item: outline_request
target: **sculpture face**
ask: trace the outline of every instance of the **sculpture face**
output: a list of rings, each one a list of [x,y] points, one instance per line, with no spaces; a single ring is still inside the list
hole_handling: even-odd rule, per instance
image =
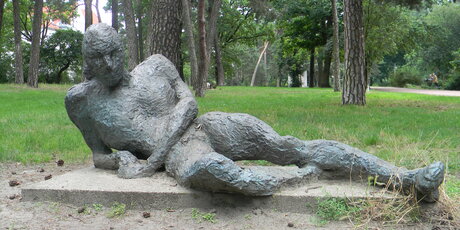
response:
[[[106,24],[97,24],[88,28],[87,34],[85,34],[83,51],[85,59],[85,75],[87,79],[95,79],[99,81],[104,85],[110,88],[119,84],[124,74],[124,68],[123,64],[124,58],[121,40],[115,30]]]

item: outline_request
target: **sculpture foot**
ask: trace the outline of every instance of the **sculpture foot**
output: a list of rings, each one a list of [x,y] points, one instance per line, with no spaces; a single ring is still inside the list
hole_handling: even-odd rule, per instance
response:
[[[127,151],[121,151],[118,153],[119,159],[118,177],[128,179],[147,177],[152,176],[155,172],[156,171],[149,166],[149,165],[141,163],[134,155]]]
[[[444,178],[445,165],[441,162],[436,162],[424,168],[419,169],[416,175],[415,186],[418,195],[421,196],[422,200],[429,203],[436,202],[439,198],[439,191],[438,189]]]

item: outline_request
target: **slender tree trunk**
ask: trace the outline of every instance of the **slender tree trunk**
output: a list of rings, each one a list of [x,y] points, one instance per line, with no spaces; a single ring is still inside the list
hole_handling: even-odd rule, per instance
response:
[[[57,78],[55,83],[60,84],[62,80],[62,74],[64,71],[68,69],[71,63],[71,61],[69,61],[64,65],[66,66],[64,66],[58,71]]]
[[[323,71],[324,55],[323,51],[325,50],[320,49],[318,52],[319,54],[317,58],[316,57],[317,62],[317,66],[318,66],[317,70],[318,74],[314,77],[316,77],[315,82],[317,87],[322,87],[321,84],[321,83],[324,73]],[[322,52],[323,54],[321,54]]]
[[[210,2],[209,0],[210,6],[210,8],[207,31],[207,51],[209,55],[215,39],[215,35],[217,32],[217,22],[221,5],[221,0],[211,0]]]
[[[365,105],[366,103],[365,95],[366,89],[366,81],[364,72],[365,64],[364,39],[362,1],[360,0],[344,0],[344,7],[345,37],[345,64],[346,68],[342,94],[342,104],[348,104]]]
[[[312,48],[310,51],[310,72],[308,76],[308,83],[310,88],[313,88],[314,86],[314,75],[315,57],[315,48]]]
[[[162,54],[173,63],[180,74],[182,73],[181,50],[182,14],[182,7],[181,0],[154,0],[151,4],[151,10],[150,27],[151,33],[149,33],[148,41],[149,47],[149,54]],[[184,79],[182,74],[180,78]]]
[[[142,19],[143,13],[142,0],[137,0],[137,11],[138,29],[138,40],[139,58],[139,62],[141,62],[145,59],[144,55],[143,38],[143,32]]]
[[[15,51],[15,83],[18,84],[23,84],[24,82],[23,67],[22,46],[21,41],[22,41],[21,36],[20,13],[20,8],[19,1],[21,0],[13,0],[13,11],[14,29]]]
[[[0,39],[2,36],[2,32],[3,18],[4,6],[5,2],[4,0],[0,0]]]
[[[127,41],[128,63],[128,71],[132,70],[136,67],[139,62],[138,53],[138,41],[137,37],[136,26],[132,4],[132,0],[123,0],[123,6],[127,36]]]
[[[338,17],[336,0],[330,0],[332,1],[333,21],[333,53],[334,61],[333,66],[334,86],[334,91],[336,92],[340,91],[340,58],[339,54],[340,50],[339,43],[339,32]]]
[[[260,55],[257,62],[251,79],[251,83],[250,85],[251,87],[254,86],[257,70],[264,53],[265,53],[266,50],[269,44],[269,42],[267,41],[265,42],[264,43],[264,47],[261,53],[260,54]]]
[[[99,0],[96,0],[95,6],[98,19],[98,23],[101,23],[102,22],[99,8]]]
[[[92,25],[92,0],[85,0],[85,30],[85,32],[87,28]]]
[[[39,61],[40,51],[40,28],[42,20],[43,6],[43,0],[36,0],[34,7],[34,12],[32,28],[32,39],[30,59],[28,77],[28,85],[31,87],[38,88]]]
[[[224,70],[222,60],[222,55],[219,41],[217,32],[216,34],[215,32],[215,38],[214,43],[215,49],[216,67],[217,72],[216,75],[216,82],[218,86],[222,86],[225,85],[225,81]]]
[[[319,80],[319,87],[325,88],[329,88],[330,86],[329,80],[330,70],[332,58],[332,50],[327,48],[323,51],[325,52],[324,57],[324,63],[323,63],[321,76]]]
[[[193,31],[193,25],[191,19],[191,10],[190,1],[188,0],[182,0],[183,8],[183,20],[185,24],[184,27],[185,29],[189,54],[191,69],[191,85],[195,87],[197,85],[198,79],[197,80],[198,72],[198,66],[196,53],[194,36]]]
[[[204,97],[206,89],[207,78],[208,74],[208,61],[207,63],[208,57],[206,43],[206,38],[205,15],[205,0],[198,0],[198,22],[199,44],[199,52],[200,60],[198,64],[198,78],[197,85],[193,87],[195,87],[195,93],[197,97]]]
[[[118,33],[119,28],[118,17],[118,0],[112,0],[112,26]]]

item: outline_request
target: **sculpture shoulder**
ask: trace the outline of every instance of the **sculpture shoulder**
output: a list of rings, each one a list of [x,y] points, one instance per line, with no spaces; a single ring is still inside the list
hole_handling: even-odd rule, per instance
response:
[[[159,78],[171,81],[174,81],[180,78],[178,73],[173,63],[167,59],[167,58],[160,54],[156,54],[151,56],[141,63],[131,72],[131,76],[133,76],[136,80],[141,81],[157,81]]]
[[[81,110],[82,108],[86,103],[88,97],[91,93],[95,87],[93,82],[84,82],[73,86],[69,89],[67,94],[65,98],[65,103],[67,111],[70,115]]]

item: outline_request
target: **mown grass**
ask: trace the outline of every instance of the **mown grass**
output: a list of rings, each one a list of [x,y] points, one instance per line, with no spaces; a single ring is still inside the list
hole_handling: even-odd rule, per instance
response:
[[[374,92],[367,93],[367,106],[341,106],[341,94],[328,89],[248,87],[221,87],[207,92],[206,98],[198,98],[200,114],[211,111],[250,113],[266,122],[282,135],[291,135],[301,139],[328,139],[340,141],[376,155],[395,164],[409,168],[421,167],[434,161],[446,162],[453,181],[451,191],[458,191],[458,177],[460,170],[460,97],[451,97],[396,93]],[[85,161],[90,158],[90,152],[77,128],[68,119],[64,106],[64,98],[69,85],[40,85],[40,89],[31,89],[22,86],[8,85],[0,85],[0,161],[37,162],[45,162],[58,158],[72,162]]]

